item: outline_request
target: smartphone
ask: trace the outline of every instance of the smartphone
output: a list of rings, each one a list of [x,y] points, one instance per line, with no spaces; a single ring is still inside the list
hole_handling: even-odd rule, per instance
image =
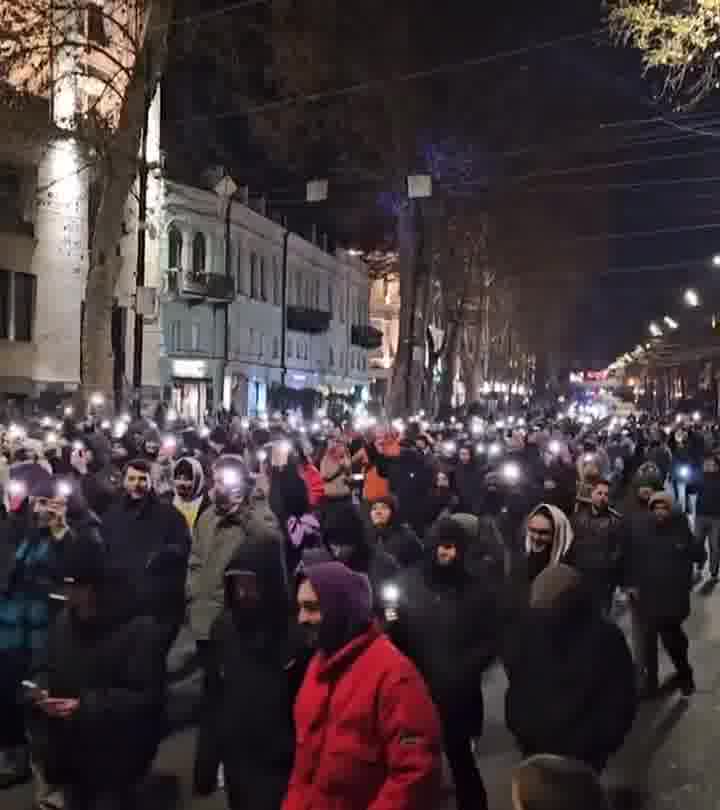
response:
[[[33,691],[40,690],[39,685],[34,682],[30,680],[21,680],[21,686],[27,691]]]

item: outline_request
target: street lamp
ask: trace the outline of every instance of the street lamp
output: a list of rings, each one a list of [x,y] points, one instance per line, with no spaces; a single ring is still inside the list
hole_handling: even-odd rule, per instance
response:
[[[720,267],[720,254],[715,254],[712,259],[712,262],[713,266],[717,268]]]
[[[678,322],[669,316],[665,315],[663,319],[664,323],[672,330],[676,330],[679,326]]]
[[[700,299],[699,295],[697,291],[689,287],[684,294],[683,299],[686,305],[691,308],[695,308],[700,306]]]
[[[663,333],[662,328],[654,321],[649,324],[649,330],[650,334],[654,337],[662,337]]]

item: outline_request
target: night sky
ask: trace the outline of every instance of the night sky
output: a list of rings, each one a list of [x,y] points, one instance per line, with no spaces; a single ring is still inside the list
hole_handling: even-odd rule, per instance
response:
[[[667,313],[682,316],[681,293],[688,284],[697,284],[707,302],[720,285],[709,259],[720,250],[720,210],[714,199],[720,179],[720,112],[714,99],[688,114],[676,114],[669,100],[657,99],[659,77],[643,77],[637,54],[608,45],[600,2],[558,0],[550,6],[509,0],[491,17],[474,2],[416,0],[406,34],[421,56],[407,65],[416,71],[513,50],[508,56],[441,77],[408,82],[403,91],[437,99],[435,114],[417,134],[419,152],[442,168],[457,153],[472,150],[473,166],[456,193],[482,195],[497,223],[502,252],[524,291],[522,309],[531,317],[552,319],[556,344],[565,348],[567,364],[600,368],[645,337],[648,321]],[[215,162],[226,166],[239,181],[261,191],[301,229],[310,226],[306,209],[301,205],[308,169],[331,163],[332,203],[310,215],[344,242],[366,247],[392,243],[392,216],[386,204],[392,188],[388,172],[369,171],[359,158],[336,165],[343,151],[328,132],[292,166],[280,159],[242,110],[278,97],[272,79],[272,51],[268,10],[261,5],[222,17],[222,25],[183,26],[176,33],[165,89],[166,146],[170,164],[187,175]],[[241,80],[220,53],[229,44],[245,67]],[[327,87],[345,87],[352,66],[341,65]],[[183,0],[179,16],[215,7],[195,0]],[[374,54],[379,69],[393,72],[392,54]],[[584,34],[548,48],[537,48],[537,43]],[[467,116],[468,91],[476,111],[471,123]]]

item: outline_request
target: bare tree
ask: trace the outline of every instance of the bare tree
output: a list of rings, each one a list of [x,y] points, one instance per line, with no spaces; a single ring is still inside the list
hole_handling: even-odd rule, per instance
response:
[[[140,152],[143,131],[147,130],[147,115],[165,65],[167,32],[173,14],[174,0],[6,0],[0,3],[0,81],[15,104],[22,104],[23,97],[48,97],[53,117],[48,123],[48,142],[74,142],[85,157],[77,171],[92,170],[95,193],[84,310],[82,392],[101,391],[110,399],[113,387],[113,364],[111,334],[111,312],[120,269],[117,247],[121,234],[125,208],[144,156]]]

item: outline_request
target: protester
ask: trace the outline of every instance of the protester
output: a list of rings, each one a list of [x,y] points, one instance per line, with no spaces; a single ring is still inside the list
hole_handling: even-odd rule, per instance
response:
[[[137,805],[136,792],[153,760],[164,728],[165,641],[163,631],[152,618],[136,611],[140,604],[133,600],[122,576],[108,570],[103,550],[95,543],[79,540],[69,552],[66,567],[67,606],[50,633],[46,671],[36,674],[40,687],[29,695],[46,720],[43,751],[40,756],[47,781],[64,789],[66,810],[124,810]]]
[[[619,749],[632,725],[636,709],[635,677],[631,654],[620,628],[602,617],[579,573],[569,566],[559,564],[544,570],[532,584],[529,616],[510,631],[503,655],[509,685],[506,696],[506,722],[524,756],[546,753],[573,757],[589,764],[598,772],[604,769],[610,756]]]
[[[192,531],[201,515],[212,505],[205,486],[205,478],[202,466],[197,459],[190,457],[183,457],[175,464],[173,472],[174,484],[174,492],[173,505],[184,517],[190,531]]]
[[[413,565],[423,557],[423,547],[414,531],[408,525],[399,523],[399,508],[397,500],[394,496],[388,495],[374,500],[370,504],[370,514],[372,541],[378,546],[395,558],[401,567],[405,568]]]
[[[299,621],[310,644],[317,647],[295,704],[296,744],[294,765],[283,810],[315,810],[324,806],[342,810],[435,810],[440,800],[441,774],[441,731],[435,708],[417,670],[389,641],[372,621],[372,594],[368,579],[337,562],[309,566],[298,590]]]
[[[407,572],[398,579],[397,620],[390,625],[390,633],[400,648],[415,664],[427,682],[443,723],[445,748],[455,784],[458,810],[488,807],[484,786],[473,757],[471,739],[482,734],[484,720],[482,678],[497,654],[503,629],[499,593],[494,593],[490,578],[472,578],[466,566],[466,557],[471,538],[463,525],[453,518],[442,518],[435,524],[426,541],[427,555],[422,567]]]

